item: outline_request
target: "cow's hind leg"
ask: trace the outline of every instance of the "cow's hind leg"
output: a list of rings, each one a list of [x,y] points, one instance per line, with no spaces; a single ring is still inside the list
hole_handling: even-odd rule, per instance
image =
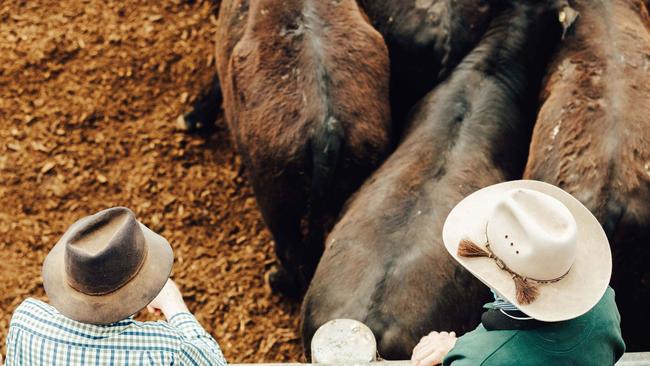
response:
[[[287,196],[276,199],[259,199],[258,201],[264,220],[273,236],[275,252],[279,262],[279,267],[270,274],[269,281],[273,291],[292,298],[298,298],[307,287],[302,272],[302,262],[304,258],[301,230],[301,219],[303,211],[299,205],[292,202]]]
[[[288,297],[297,298],[301,295],[306,286],[301,270],[300,257],[303,257],[300,232],[300,219],[292,216],[277,215],[268,226],[274,234],[274,248],[279,261],[279,267],[271,273],[269,279],[270,285],[274,292],[278,292]]]
[[[179,117],[177,122],[180,128],[190,132],[205,131],[211,130],[214,126],[223,99],[219,83],[218,75],[217,77],[216,73],[208,90],[204,90],[197,100],[195,102],[191,111]]]

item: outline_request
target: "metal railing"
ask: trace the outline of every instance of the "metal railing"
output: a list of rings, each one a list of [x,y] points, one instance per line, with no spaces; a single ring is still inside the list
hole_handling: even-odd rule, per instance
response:
[[[411,366],[411,361],[377,361],[376,357],[377,353],[375,337],[370,329],[362,323],[354,320],[346,319],[335,319],[321,326],[314,335],[311,346],[312,363],[308,364],[300,363],[267,363],[245,364],[230,364],[234,366],[305,366],[309,365],[322,366],[328,365],[345,366]],[[643,352],[639,353],[627,353],[617,362],[615,366],[650,366],[650,352]]]

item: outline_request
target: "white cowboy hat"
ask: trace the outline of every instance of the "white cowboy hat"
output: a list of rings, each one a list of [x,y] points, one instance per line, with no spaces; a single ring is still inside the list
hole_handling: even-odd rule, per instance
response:
[[[568,320],[586,313],[601,299],[609,283],[612,267],[612,259],[608,240],[599,222],[588,209],[570,194],[555,186],[538,181],[520,180],[496,184],[479,190],[466,197],[452,209],[443,226],[443,241],[450,254],[462,265],[481,281],[532,318],[549,322]]]

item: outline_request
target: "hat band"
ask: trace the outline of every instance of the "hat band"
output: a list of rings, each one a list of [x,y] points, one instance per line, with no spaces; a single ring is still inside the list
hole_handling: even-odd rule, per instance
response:
[[[459,244],[457,254],[463,257],[485,257],[493,259],[500,269],[509,273],[513,279],[515,285],[517,302],[521,304],[530,304],[537,298],[539,291],[537,285],[554,283],[559,281],[566,277],[569,272],[571,267],[562,275],[556,278],[548,280],[541,280],[523,276],[510,269],[502,259],[495,255],[490,248],[490,244],[487,232],[487,227],[488,223],[486,223],[485,234],[486,239],[485,250],[469,239],[462,239]]]

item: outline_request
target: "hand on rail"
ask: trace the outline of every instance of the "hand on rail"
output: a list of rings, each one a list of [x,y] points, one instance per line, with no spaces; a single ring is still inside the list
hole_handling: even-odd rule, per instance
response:
[[[411,359],[413,366],[431,366],[441,364],[445,357],[454,346],[457,340],[455,332],[439,332],[433,331],[421,339],[414,349]]]

